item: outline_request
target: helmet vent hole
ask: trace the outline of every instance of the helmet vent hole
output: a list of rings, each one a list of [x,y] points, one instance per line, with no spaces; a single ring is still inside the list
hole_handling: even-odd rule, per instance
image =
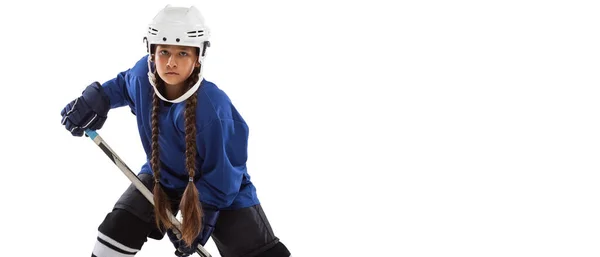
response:
[[[165,37],[163,37],[163,41],[167,41],[167,38]]]
[[[148,32],[153,35],[157,35],[158,31],[157,29],[151,27],[147,28],[149,29]]]
[[[180,42],[180,39],[178,38],[177,37],[176,42]]]
[[[198,30],[196,31],[191,31],[187,32],[189,38],[190,37],[200,37],[204,36],[204,31],[202,30]]]

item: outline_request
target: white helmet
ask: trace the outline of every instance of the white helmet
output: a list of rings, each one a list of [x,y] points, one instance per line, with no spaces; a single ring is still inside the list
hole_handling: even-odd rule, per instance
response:
[[[144,39],[146,40],[148,54],[151,55],[152,46],[158,44],[165,44],[195,47],[199,47],[199,56],[198,61],[200,64],[199,78],[196,84],[180,97],[173,100],[169,100],[162,96],[156,87],[155,78],[151,68],[151,57],[148,58],[149,73],[148,74],[149,80],[158,96],[163,100],[168,102],[177,103],[184,101],[188,98],[199,88],[200,84],[203,79],[202,74],[206,48],[210,46],[209,38],[210,34],[209,28],[205,24],[204,19],[200,12],[193,6],[189,8],[181,7],[172,7],[168,5],[157,14],[149,25],[147,35]]]

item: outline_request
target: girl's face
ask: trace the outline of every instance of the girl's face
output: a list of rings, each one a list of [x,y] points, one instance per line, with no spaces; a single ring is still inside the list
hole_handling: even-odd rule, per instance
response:
[[[154,58],[156,69],[158,74],[165,82],[168,86],[184,86],[184,83],[191,74],[195,67],[199,67],[198,59],[198,55],[195,47],[168,45],[157,45]]]

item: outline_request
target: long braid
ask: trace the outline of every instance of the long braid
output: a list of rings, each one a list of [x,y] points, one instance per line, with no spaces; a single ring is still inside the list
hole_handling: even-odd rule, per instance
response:
[[[202,222],[202,210],[199,199],[199,193],[193,181],[196,171],[196,156],[197,152],[196,143],[196,119],[197,91],[187,100],[184,117],[185,119],[186,163],[186,167],[190,179],[189,180],[180,203],[180,208],[182,211],[182,239],[189,245],[197,236],[201,230]],[[198,68],[195,68],[190,78],[190,83],[193,83],[198,80]]]
[[[186,167],[190,180],[189,180],[180,203],[180,208],[182,215],[182,240],[189,246],[194,241],[201,231],[202,221],[202,208],[199,199],[199,193],[193,181],[196,171],[196,158],[197,153],[196,142],[196,121],[197,91],[186,100],[186,104],[184,116],[185,125],[186,161]],[[158,96],[154,92],[153,96],[152,121],[152,153],[151,164],[155,178],[154,195],[156,219],[157,226],[160,228],[160,222],[166,229],[174,227],[166,212],[169,202],[168,197],[160,185],[159,181],[160,175],[158,144],[158,115],[160,103]],[[189,87],[198,81],[200,68],[196,67],[188,79]],[[159,87],[164,85],[164,81],[155,73],[156,82]]]
[[[151,162],[151,166],[154,173],[154,180],[155,180],[153,192],[155,217],[156,215],[155,221],[158,228],[164,227],[166,230],[174,226],[168,216],[167,211],[169,200],[159,181],[160,177],[160,164],[159,151],[158,136],[159,134],[158,117],[160,105],[160,100],[155,92],[153,95],[153,103],[151,119],[152,135],[152,143],[151,147],[152,151]]]

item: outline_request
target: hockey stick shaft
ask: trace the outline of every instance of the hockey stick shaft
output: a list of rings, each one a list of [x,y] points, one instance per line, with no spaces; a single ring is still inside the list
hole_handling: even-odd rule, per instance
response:
[[[150,203],[154,205],[153,195],[150,191],[135,174],[108,145],[96,131],[86,130],[85,132],[93,141],[111,160],[129,179],[135,186],[146,198]],[[168,209],[167,212],[169,217],[176,228],[174,231],[180,239],[181,237],[181,224]],[[210,253],[202,246],[198,245],[196,251],[200,256],[205,257],[211,257]]]

